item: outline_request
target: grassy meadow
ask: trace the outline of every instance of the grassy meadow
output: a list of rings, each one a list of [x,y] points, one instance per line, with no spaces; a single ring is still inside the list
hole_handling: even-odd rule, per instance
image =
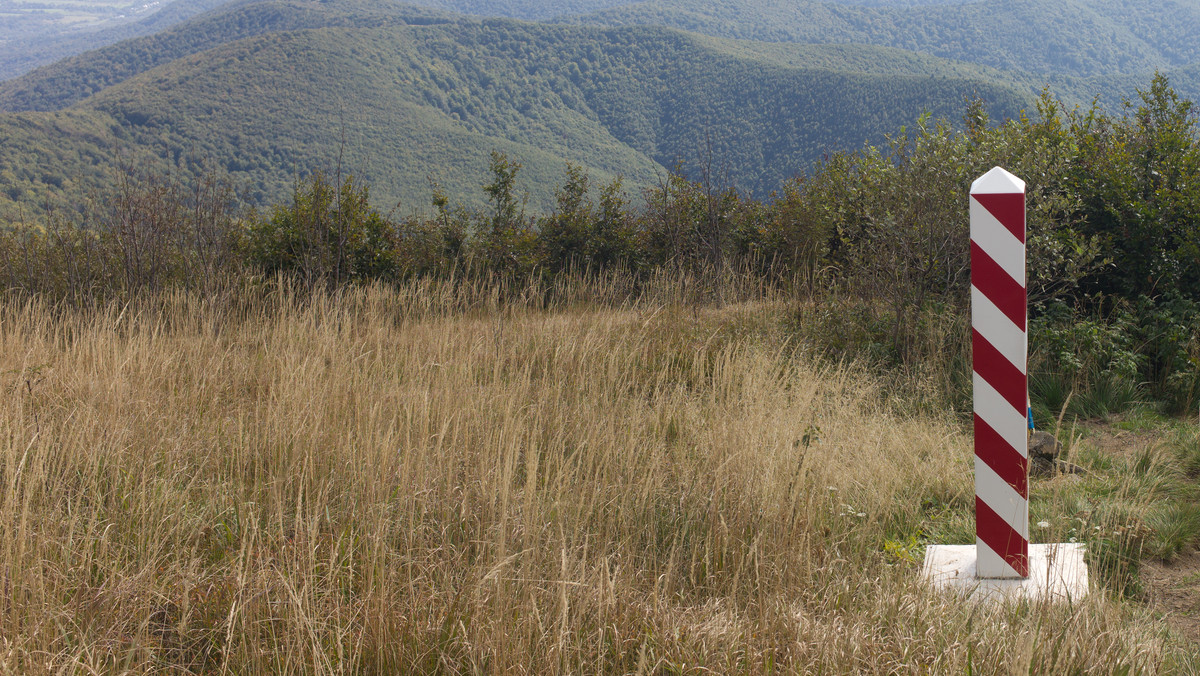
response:
[[[634,295],[614,279],[564,285],[553,295],[443,280],[301,295],[284,284],[228,296],[175,291],[147,294],[133,302],[75,310],[9,294],[0,306],[0,674],[783,673],[1190,673],[1197,669],[1192,646],[1175,634],[1127,586],[1132,561],[1116,532],[1148,515],[1184,473],[1183,457],[1159,448],[1131,473],[1110,457],[1081,482],[1066,477],[1034,483],[1035,540],[1061,541],[1077,528],[1096,535],[1092,595],[1072,605],[973,606],[932,591],[918,579],[923,542],[971,542],[973,493],[968,427],[956,411],[910,405],[924,375],[900,386],[851,363],[835,363],[812,354],[789,327],[798,301],[748,287],[698,304],[688,285],[665,277]]]

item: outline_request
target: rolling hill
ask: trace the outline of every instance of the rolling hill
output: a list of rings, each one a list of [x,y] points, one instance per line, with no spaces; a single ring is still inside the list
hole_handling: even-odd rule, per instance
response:
[[[453,15],[388,0],[353,0],[330,4],[301,0],[244,1],[227,4],[222,10],[179,23],[155,34],[127,40],[62,60],[6,82],[0,82],[0,111],[60,110],[104,89],[157,66],[231,42],[263,34],[301,29],[343,26],[372,27],[453,21]]]
[[[497,149],[524,163],[531,208],[548,209],[566,162],[580,164],[599,181],[623,174],[630,189],[650,185],[678,161],[694,164],[703,157],[739,188],[762,194],[828,152],[880,140],[927,110],[938,116],[959,117],[967,97],[979,94],[997,117],[1016,114],[1029,103],[1028,95],[963,65],[871,47],[819,46],[782,50],[649,27],[604,28],[532,24],[509,20],[440,20],[412,26],[403,20],[367,28],[353,21],[326,27],[293,27],[238,38],[238,29],[220,23],[229,39],[210,49],[183,24],[167,34],[83,55],[61,69],[45,69],[20,80],[25,92],[36,92],[40,76],[44,92],[73,91],[69,107],[0,114],[0,202],[78,204],[80,195],[105,185],[120,162],[194,173],[202,163],[216,164],[247,188],[251,200],[259,204],[287,199],[295,176],[342,161],[372,186],[377,203],[422,208],[428,204],[430,180],[466,201],[481,202],[489,151]],[[51,80],[65,73],[116,72],[103,58],[137,53],[146,44],[179,57],[140,72],[137,62],[107,86]],[[329,8],[325,3],[271,2],[260,5]]]
[[[1182,67],[1200,59],[1200,4],[1183,0],[1014,0],[906,7],[857,5],[807,0],[651,0],[560,19],[567,22],[609,26],[642,25],[667,26],[722,37],[775,42],[868,44],[894,47],[1009,70],[1088,77],[1109,74],[1145,74],[1154,70]]]

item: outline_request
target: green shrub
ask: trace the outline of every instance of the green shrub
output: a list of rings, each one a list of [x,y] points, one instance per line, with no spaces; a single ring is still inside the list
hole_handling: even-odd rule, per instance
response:
[[[1200,402],[1200,303],[1174,292],[1155,300],[1142,296],[1135,305],[1137,335],[1142,344],[1141,352],[1146,356],[1143,373],[1155,396],[1170,413],[1179,414],[1194,412]]]
[[[1126,410],[1140,399],[1141,370],[1147,359],[1135,341],[1136,333],[1135,315],[1123,309],[1107,317],[1083,315],[1062,302],[1051,302],[1029,321],[1030,361],[1030,392],[1039,416],[1057,417],[1065,406],[1069,412],[1085,417],[1103,417]]]
[[[333,285],[368,279],[394,278],[399,274],[395,252],[398,236],[393,226],[369,205],[369,189],[356,186],[353,176],[336,184],[320,171],[296,186],[292,204],[275,206],[268,218],[253,212],[250,216],[244,254],[254,267],[266,274],[289,273],[311,284],[324,280]]]
[[[550,273],[560,273],[572,270],[601,270],[617,266],[632,267],[637,261],[637,244],[629,215],[630,207],[622,191],[622,183],[619,177],[601,189],[599,204],[595,203],[589,196],[590,180],[586,172],[579,166],[567,164],[565,181],[556,194],[557,208],[553,214],[540,220],[537,234],[539,245],[541,266]]]

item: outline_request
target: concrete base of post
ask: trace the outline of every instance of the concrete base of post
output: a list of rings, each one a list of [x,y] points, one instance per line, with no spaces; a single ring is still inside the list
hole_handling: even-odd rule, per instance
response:
[[[974,600],[1003,601],[1025,599],[1033,601],[1072,602],[1082,599],[1088,593],[1088,573],[1082,544],[1062,543],[1058,544],[1029,544],[1029,577],[1024,579],[981,579],[976,577],[976,545],[932,545],[927,547],[922,575],[937,589],[962,591]]]

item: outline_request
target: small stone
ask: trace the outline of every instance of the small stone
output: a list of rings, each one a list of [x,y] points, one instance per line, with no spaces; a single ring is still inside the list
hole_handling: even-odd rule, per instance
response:
[[[1029,443],[1029,454],[1031,458],[1044,458],[1052,461],[1060,455],[1062,447],[1058,441],[1053,435],[1043,431],[1035,431],[1030,434]]]
[[[1037,477],[1050,477],[1059,474],[1081,474],[1085,471],[1077,466],[1059,459],[1063,447],[1052,434],[1042,431],[1035,431],[1030,434],[1029,441],[1029,466],[1030,476]]]
[[[1030,477],[1049,477],[1055,475],[1055,466],[1053,461],[1043,457],[1031,455],[1028,463]]]

